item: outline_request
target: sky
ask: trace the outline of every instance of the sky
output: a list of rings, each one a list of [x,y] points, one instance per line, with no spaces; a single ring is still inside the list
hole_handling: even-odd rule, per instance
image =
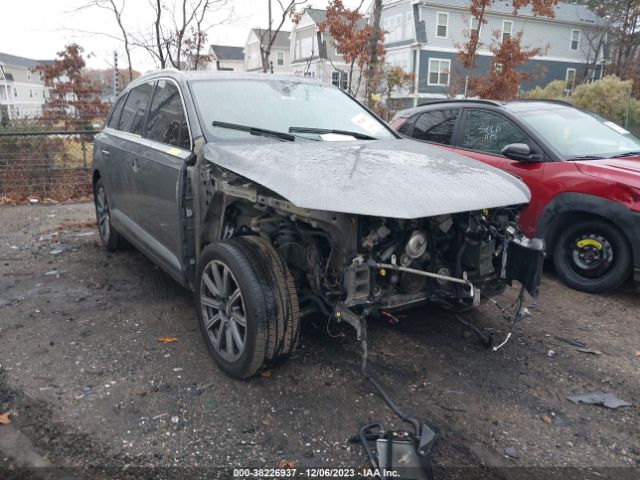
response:
[[[89,68],[112,68],[114,50],[118,50],[120,66],[124,67],[126,63],[122,41],[118,40],[119,30],[111,12],[95,8],[76,11],[80,7],[87,4],[89,0],[0,0],[0,9],[2,20],[0,30],[0,52],[36,59],[51,59],[69,43],[76,42],[85,49]],[[208,43],[243,46],[251,27],[266,27],[268,20],[268,0],[228,0],[234,11],[230,14],[229,10],[213,13],[207,19],[210,24],[217,24],[225,20],[225,24],[213,26],[209,32]],[[153,21],[153,11],[149,6],[149,0],[125,0],[126,5],[123,15],[125,26],[132,31],[149,31]],[[138,48],[133,51],[133,67],[143,72],[156,68],[147,53]],[[325,8],[328,0],[310,0],[309,4],[317,8]],[[346,7],[354,7],[360,4],[360,0],[344,0]],[[277,0],[273,0],[274,18],[280,9]]]

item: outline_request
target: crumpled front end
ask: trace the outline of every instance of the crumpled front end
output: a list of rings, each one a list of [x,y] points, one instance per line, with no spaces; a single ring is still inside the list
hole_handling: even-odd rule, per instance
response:
[[[518,207],[460,213],[410,221],[402,220],[361,217],[358,223],[359,252],[344,269],[343,287],[345,296],[340,305],[349,308],[359,305],[371,305],[387,311],[406,307],[427,301],[443,304],[456,310],[479,305],[481,296],[493,296],[502,292],[507,284],[517,280],[524,285],[531,295],[536,296],[540,281],[544,254],[544,243],[540,240],[531,240],[522,235],[516,222]]]

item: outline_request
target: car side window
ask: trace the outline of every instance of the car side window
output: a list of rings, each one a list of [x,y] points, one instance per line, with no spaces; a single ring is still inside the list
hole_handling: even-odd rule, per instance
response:
[[[119,130],[136,134],[141,135],[143,131],[145,114],[146,110],[152,91],[153,85],[150,83],[146,83],[132,89],[129,94],[123,108],[118,125]]]
[[[112,110],[111,115],[107,124],[108,127],[116,129],[118,128],[118,124],[123,108],[127,95],[122,95],[118,100]]]
[[[458,114],[458,109],[444,109],[425,112],[421,113],[414,123],[412,137],[420,140],[448,145],[450,145],[452,140],[455,125]]]
[[[147,138],[163,143],[186,149],[191,149],[191,143],[186,116],[179,90],[173,83],[165,80],[160,80],[157,84],[154,94],[149,113],[147,129]]]
[[[467,149],[479,151],[494,154],[500,154],[503,148],[508,145],[514,143],[524,143],[532,146],[533,144],[526,134],[516,125],[504,116],[488,110],[468,110],[465,119],[460,147]]]

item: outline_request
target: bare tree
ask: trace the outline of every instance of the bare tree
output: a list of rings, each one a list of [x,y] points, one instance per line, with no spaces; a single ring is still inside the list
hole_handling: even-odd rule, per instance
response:
[[[129,82],[133,81],[133,69],[131,59],[131,46],[128,32],[124,26],[122,16],[126,5],[125,0],[118,1],[116,0],[91,0],[91,1],[82,6],[77,9],[78,10],[94,7],[108,10],[112,12],[115,18],[117,25],[121,32],[128,64],[128,70]]]
[[[296,10],[299,6],[304,5],[309,0],[289,0],[289,4],[283,4],[281,0],[277,0],[281,10],[278,26],[273,28],[272,9],[271,0],[269,0],[269,17],[268,28],[262,31],[259,39],[262,68],[264,73],[268,72],[270,68],[270,58],[271,50],[275,41],[285,22],[288,17],[292,18],[295,22],[299,21],[299,14]]]
[[[122,36],[129,65],[129,77],[134,77],[131,62],[131,49],[136,46],[149,54],[160,68],[172,67],[180,69],[185,65],[198,67],[206,56],[200,54],[206,40],[208,31],[213,27],[227,22],[233,13],[233,0],[148,0],[149,11],[153,13],[149,29],[134,31],[126,29],[123,14],[127,0],[90,0],[75,11],[94,7],[105,9],[113,12]],[[209,14],[227,13],[214,24],[207,21]],[[110,33],[85,31],[84,33],[95,33],[112,38],[118,38]],[[139,22],[144,25],[144,18]]]

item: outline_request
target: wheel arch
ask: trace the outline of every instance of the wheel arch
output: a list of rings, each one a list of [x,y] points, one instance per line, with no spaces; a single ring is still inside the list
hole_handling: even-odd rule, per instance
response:
[[[544,239],[548,246],[552,246],[562,227],[569,222],[588,219],[596,219],[611,224],[621,232],[631,250],[634,266],[640,268],[640,244],[633,241],[633,233],[640,235],[640,226],[636,225],[629,209],[623,204],[597,196],[578,193],[561,193],[552,199],[545,207],[537,222],[536,235]]]

